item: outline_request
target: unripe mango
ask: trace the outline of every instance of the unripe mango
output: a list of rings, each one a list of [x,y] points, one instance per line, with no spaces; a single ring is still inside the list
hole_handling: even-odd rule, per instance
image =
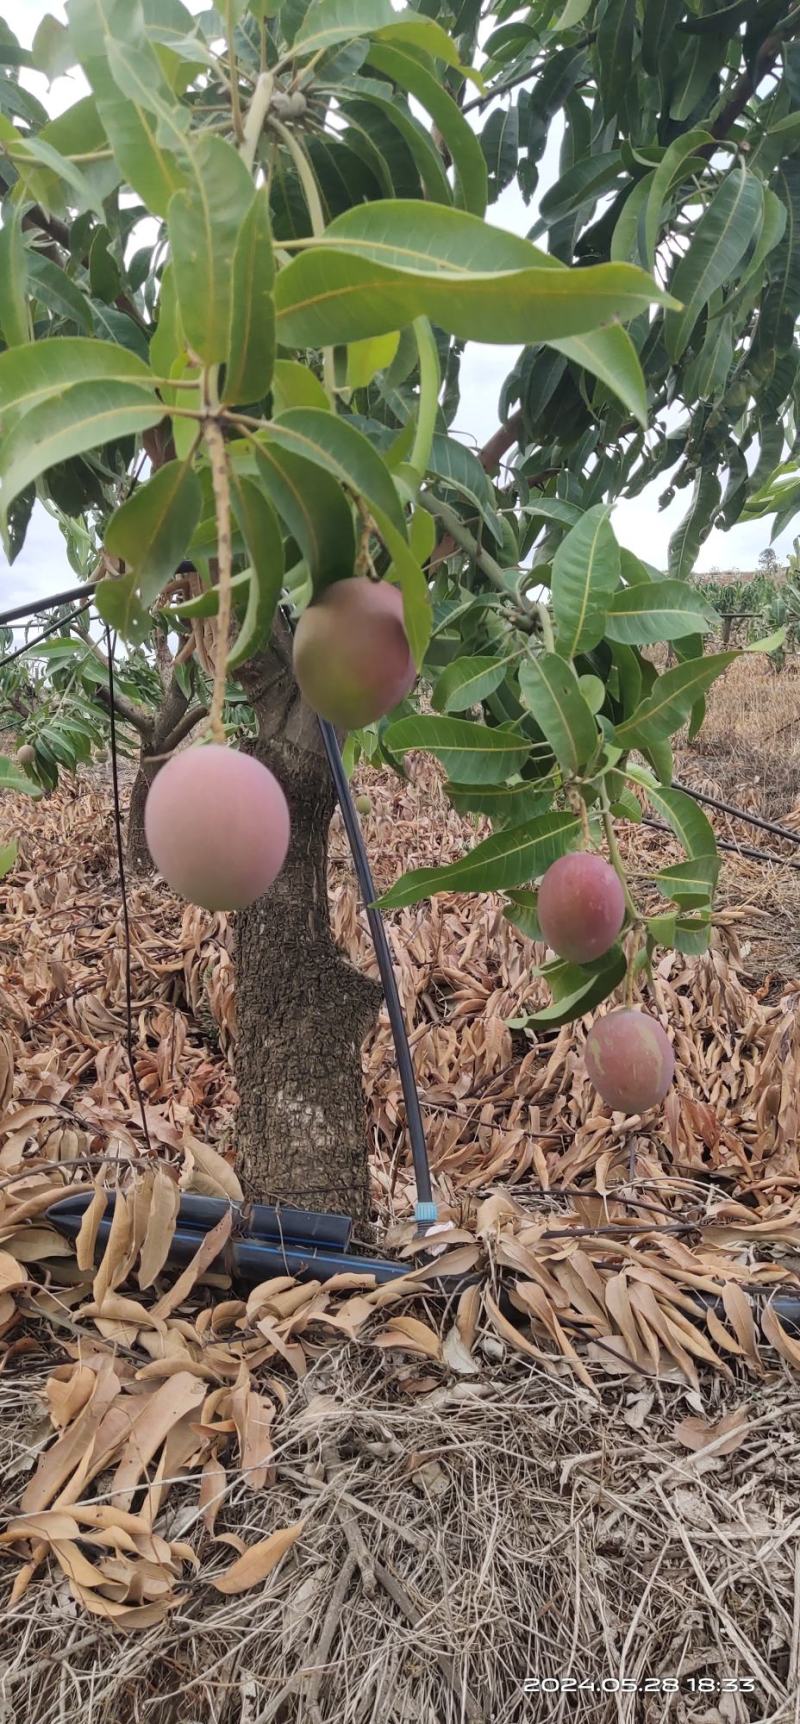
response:
[[[293,658],[295,676],[304,699],[315,712],[343,730],[359,729],[391,711],[409,692],[416,679],[416,670],[404,627],[402,594],[395,585],[358,576],[333,583],[302,613],[295,632]]]
[[[29,744],[23,744],[16,750],[16,760],[19,765],[26,769],[34,765],[35,761],[35,749]]]
[[[172,889],[185,899],[210,910],[236,910],[244,908],[268,890],[283,866],[289,845],[290,824],[287,800],[275,776],[255,758],[222,745],[196,746],[173,756],[161,769],[148,792],[144,820],[146,838],[155,865]]]
[[[587,1037],[584,1054],[587,1073],[605,1103],[614,1110],[627,1114],[642,1114],[662,1101],[673,1081],[675,1065],[673,1049],[662,1026],[648,1013],[631,1008],[620,1008],[597,1020]]]
[[[622,885],[614,869],[600,855],[577,851],[561,857],[548,868],[541,881],[538,896],[538,921],[547,944],[562,958],[578,964],[591,962],[610,949],[621,930],[625,915],[625,901]]]
[[[355,799],[355,807],[358,813],[363,816],[368,816],[372,810],[372,805],[370,797],[365,794],[360,794]]]

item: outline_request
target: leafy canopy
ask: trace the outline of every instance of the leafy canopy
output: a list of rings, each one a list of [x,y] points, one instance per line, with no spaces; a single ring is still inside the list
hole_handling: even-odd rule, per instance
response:
[[[385,900],[404,904],[438,889],[504,890],[510,919],[536,933],[535,879],[566,849],[602,841],[617,862],[614,818],[639,818],[643,797],[674,828],[687,860],[656,877],[669,909],[647,922],[628,895],[631,976],[660,941],[699,951],[706,941],[717,864],[709,822],[671,782],[671,736],[701,721],[705,693],[734,655],[701,651],[715,614],[687,578],[710,525],[777,508],[780,528],[800,501],[796,451],[800,80],[798,17],[786,0],[576,0],[497,5],[487,38],[476,0],[394,9],[389,0],[238,0],[196,16],[174,0],[67,0],[67,27],[47,19],[29,54],[0,27],[0,527],[9,556],[19,553],[35,496],[103,548],[98,613],[133,644],[148,638],[176,563],[189,558],[201,575],[200,614],[235,619],[227,668],[235,674],[267,646],[278,601],[299,610],[328,583],[364,570],[399,582],[412,650],[432,689],[432,713],[405,707],[347,745],[400,765],[409,748],[427,748],[443,762],[454,805],[489,820],[492,833],[455,865],[405,876]],[[496,433],[479,458],[453,432],[462,346],[473,339],[514,348]],[[610,510],[662,474],[691,495],[664,574],[618,547]],[[594,967],[549,966],[553,1023],[580,1014],[617,986],[626,966],[617,947]],[[524,239],[486,222],[486,207],[513,180],[530,202],[553,128],[561,129],[559,172]],[[23,85],[26,65],[53,75],[79,65],[90,91],[54,120]],[[647,649],[667,640],[677,662],[659,674]],[[220,723],[226,665],[220,650],[211,721]]]

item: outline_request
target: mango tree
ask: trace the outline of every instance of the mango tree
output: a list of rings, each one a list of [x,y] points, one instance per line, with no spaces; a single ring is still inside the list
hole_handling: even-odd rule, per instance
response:
[[[377,987],[345,962],[331,940],[325,883],[327,832],[334,802],[316,712],[363,726],[346,745],[396,763],[417,747],[442,761],[454,805],[490,820],[492,833],[456,864],[404,876],[385,902],[407,904],[438,890],[500,890],[524,932],[539,934],[535,882],[565,855],[603,849],[623,892],[623,917],[605,950],[583,962],[560,955],[544,968],[554,996],[543,1022],[570,1022],[624,988],[629,1009],[657,943],[703,949],[717,864],[709,822],[671,783],[670,736],[701,718],[703,695],[733,655],[701,656],[710,613],[686,577],[709,518],[761,494],[782,456],[795,405],[795,15],[772,5],[736,4],[715,19],[701,6],[593,0],[499,10],[483,57],[478,5],[394,9],[389,0],[233,1],[195,17],[177,0],[67,0],[67,27],[47,19],[28,54],[5,28],[0,41],[0,170],[5,188],[0,246],[0,520],[10,554],[22,541],[35,493],[98,528],[109,568],[95,594],[99,617],[133,646],[178,611],[170,584],[182,561],[194,567],[212,677],[205,741],[223,745],[225,688],[235,676],[257,716],[256,759],[279,783],[292,828],[287,857],[271,887],[237,914],[239,1138],[243,1170],[256,1190],[368,1212],[359,1050],[379,1007]],[[676,464],[696,493],[667,577],[617,546],[611,503]],[[500,398],[503,422],[478,459],[451,433],[464,343],[508,344],[521,354]],[[624,880],[614,821],[638,818],[641,792],[676,831],[688,860],[659,873],[664,914],[644,917]],[[516,176],[529,197],[551,125],[564,113],[561,172],[528,239],[486,223],[486,203]],[[381,605],[372,641],[391,668],[382,685],[336,623],[345,582],[395,586],[403,617]],[[184,841],[228,843],[236,876],[237,802],[231,776],[208,800],[183,795]],[[27,65],[55,73],[78,64],[89,92],[54,120],[23,85]],[[433,714],[415,710],[403,654],[433,682]],[[757,391],[760,456],[751,476],[744,409]],[[660,676],[646,649],[671,640],[680,662]],[[378,706],[351,704],[359,669]],[[680,401],[689,414],[685,430],[657,415]],[[496,483],[498,464],[518,444],[512,473]]]

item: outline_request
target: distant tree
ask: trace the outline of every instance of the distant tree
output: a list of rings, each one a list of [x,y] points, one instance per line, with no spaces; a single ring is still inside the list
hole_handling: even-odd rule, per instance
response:
[[[759,554],[758,561],[759,569],[766,575],[770,577],[775,577],[779,572],[780,566],[778,558],[776,553],[772,547],[767,547]]]

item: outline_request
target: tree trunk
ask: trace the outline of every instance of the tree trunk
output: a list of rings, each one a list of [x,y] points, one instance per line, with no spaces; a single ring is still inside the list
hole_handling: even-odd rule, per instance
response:
[[[153,871],[154,867],[145,836],[144,821],[144,809],[150,787],[161,763],[149,759],[143,742],[136,776],[131,791],[128,812],[126,846],[126,861],[129,872],[142,874]]]
[[[326,878],[328,831],[335,795],[316,717],[302,702],[292,676],[288,631],[278,622],[272,647],[242,672],[242,681],[257,717],[258,738],[249,748],[279,779],[289,802],[292,833],[287,863],[271,890],[236,918],[236,977],[239,1170],[250,1194],[262,1200],[278,1198],[314,1209],[347,1212],[363,1230],[369,1216],[368,1161],[360,1054],[362,1043],[376,1022],[381,998],[380,984],[356,971],[337,948],[331,933]]]

